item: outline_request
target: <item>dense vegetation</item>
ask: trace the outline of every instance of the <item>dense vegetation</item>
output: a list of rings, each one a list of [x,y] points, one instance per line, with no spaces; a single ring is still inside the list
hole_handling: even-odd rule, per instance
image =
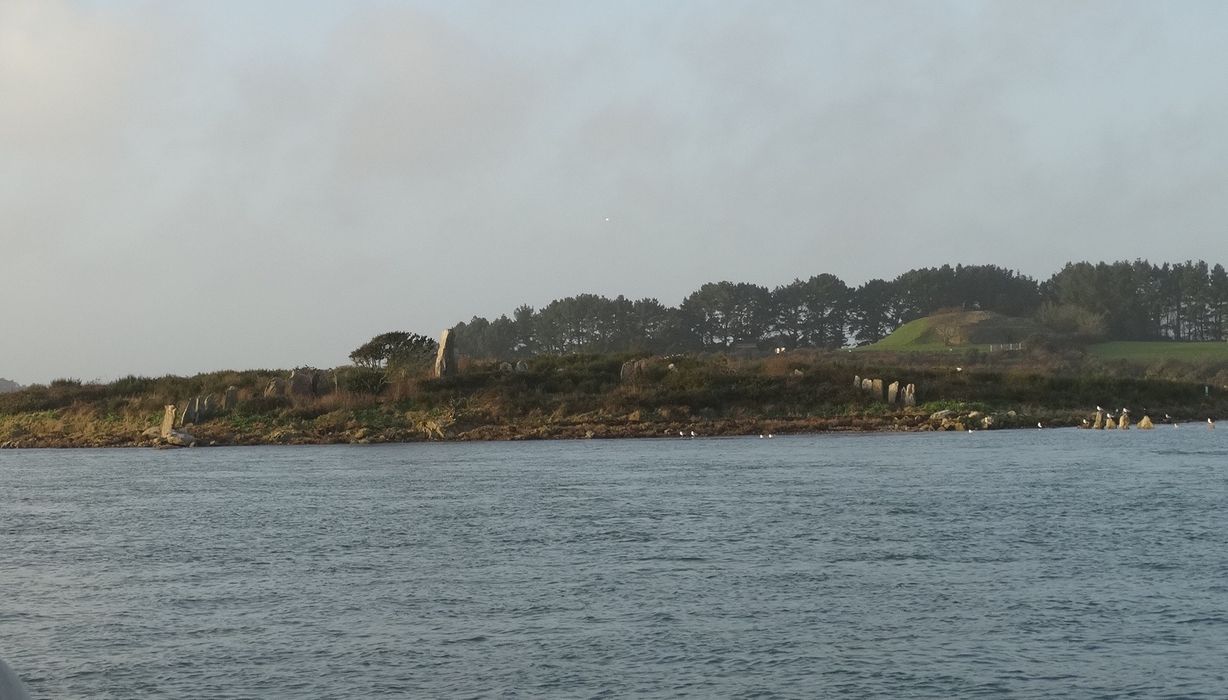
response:
[[[538,310],[526,305],[492,321],[478,316],[456,326],[462,348],[472,357],[505,359],[577,352],[695,352],[750,348],[832,348],[876,342],[906,323],[944,309],[983,310],[1014,317],[1033,317],[1050,329],[1081,340],[1227,340],[1228,276],[1223,266],[1200,261],[1157,265],[1142,261],[1108,263],[1071,263],[1042,283],[1009,269],[983,265],[913,269],[889,281],[876,278],[854,288],[828,273],[769,289],[761,285],[725,281],[704,284],[674,308],[650,298],[634,300],[585,294],[558,299]]]

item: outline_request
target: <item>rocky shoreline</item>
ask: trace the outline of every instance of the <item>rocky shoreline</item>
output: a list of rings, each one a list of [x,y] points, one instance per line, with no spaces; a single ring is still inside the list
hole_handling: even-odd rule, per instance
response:
[[[308,424],[256,426],[252,430],[237,431],[226,421],[207,421],[191,426],[190,434],[177,432],[170,438],[163,437],[156,426],[137,433],[93,429],[89,434],[27,434],[0,444],[0,449],[132,447],[156,448],[273,445],[375,444],[439,441],[493,441],[642,438],[713,437],[833,433],[838,432],[925,432],[1035,428],[1039,421],[1048,427],[1079,426],[1082,417],[1066,414],[1009,412],[986,414],[975,411],[944,410],[929,414],[914,411],[883,415],[754,419],[750,418],[659,421],[615,420],[579,417],[574,420],[525,421],[509,423],[426,422],[415,428],[356,426],[325,430]]]

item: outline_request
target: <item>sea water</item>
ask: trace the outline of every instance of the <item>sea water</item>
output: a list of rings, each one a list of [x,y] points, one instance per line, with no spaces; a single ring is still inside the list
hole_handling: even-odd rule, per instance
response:
[[[673,697],[998,697],[1224,697],[1228,683],[1228,433],[1191,426],[1148,431],[1031,430],[963,433],[364,446],[13,451],[0,452],[0,653],[38,698]]]

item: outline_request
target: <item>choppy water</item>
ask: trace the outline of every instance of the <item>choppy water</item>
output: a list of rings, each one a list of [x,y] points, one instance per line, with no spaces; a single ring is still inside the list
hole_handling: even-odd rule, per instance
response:
[[[1190,428],[1103,434],[1070,430],[954,434],[332,447],[0,452],[0,651],[37,696],[51,698],[283,698],[509,696],[809,696],[1224,697],[1228,680],[1228,431]]]

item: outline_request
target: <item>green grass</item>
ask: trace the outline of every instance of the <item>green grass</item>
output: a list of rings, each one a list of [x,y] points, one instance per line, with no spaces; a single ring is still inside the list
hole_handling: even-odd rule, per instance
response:
[[[1112,341],[1088,346],[1088,352],[1095,357],[1105,360],[1121,360],[1141,362],[1153,362],[1165,360],[1198,361],[1213,361],[1228,360],[1228,342],[1122,341]]]
[[[932,345],[939,349],[946,347],[940,343],[927,343],[923,344],[918,341],[930,330],[933,322],[933,317],[925,317],[906,323],[881,340],[867,347],[868,349],[881,350],[917,350],[922,345]]]

